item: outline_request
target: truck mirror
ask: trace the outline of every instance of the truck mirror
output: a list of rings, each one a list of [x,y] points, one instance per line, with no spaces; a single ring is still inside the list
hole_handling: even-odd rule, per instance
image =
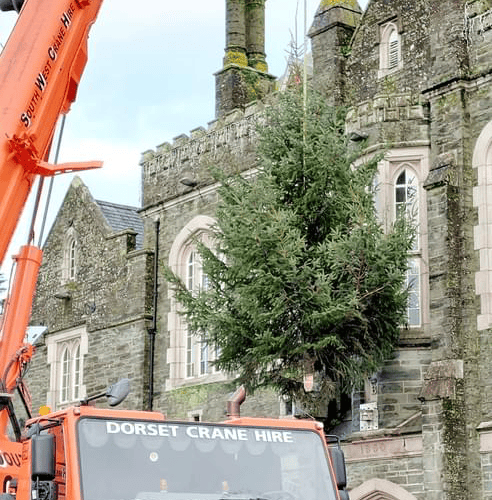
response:
[[[108,397],[108,402],[111,407],[116,406],[122,402],[126,398],[130,391],[130,382],[128,378],[120,380],[108,388],[106,395],[107,399]]]
[[[37,434],[32,436],[31,440],[32,452],[32,468],[31,472],[33,480],[52,481],[55,476],[55,436],[51,434]]]
[[[337,489],[342,490],[347,486],[347,476],[346,471],[345,460],[343,450],[337,447],[329,448],[329,452],[332,459],[333,466],[336,478],[337,484]]]
[[[24,2],[24,0],[0,0],[0,10],[3,11],[9,11],[14,10],[18,12],[20,12],[21,9]]]
[[[81,405],[88,405],[90,401],[93,401],[100,398],[105,397],[108,399],[108,404],[111,406],[116,406],[122,402],[126,398],[130,391],[130,382],[128,378],[124,378],[126,379],[121,379],[117,382],[109,387],[106,392],[98,394],[88,397],[81,401]]]

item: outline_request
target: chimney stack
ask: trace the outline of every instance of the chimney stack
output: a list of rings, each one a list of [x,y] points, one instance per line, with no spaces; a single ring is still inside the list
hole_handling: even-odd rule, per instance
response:
[[[226,42],[225,55],[223,61],[223,69],[216,73],[216,117],[219,118],[231,111],[238,108],[242,108],[249,103],[262,98],[274,89],[274,77],[268,74],[265,52],[265,0],[226,0]]]

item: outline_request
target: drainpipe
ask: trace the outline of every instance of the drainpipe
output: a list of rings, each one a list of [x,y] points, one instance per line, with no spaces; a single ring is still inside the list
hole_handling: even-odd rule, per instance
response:
[[[240,405],[245,401],[246,395],[246,391],[244,386],[240,386],[232,395],[227,402],[227,413],[228,417],[235,418],[240,418]]]
[[[153,412],[154,386],[154,373],[155,343],[155,339],[157,331],[157,309],[158,287],[158,271],[159,249],[160,220],[155,220],[155,244],[154,261],[153,284],[153,303],[152,326],[148,329],[149,339],[149,395],[148,410]]]

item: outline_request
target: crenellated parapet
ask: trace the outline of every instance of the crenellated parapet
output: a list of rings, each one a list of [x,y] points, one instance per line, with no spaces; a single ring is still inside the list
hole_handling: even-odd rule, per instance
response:
[[[368,135],[372,144],[400,145],[412,143],[429,142],[429,110],[427,102],[420,96],[415,96],[411,94],[389,94],[376,96],[372,99],[363,102],[349,110],[346,119],[346,126],[348,134],[359,134]]]
[[[209,171],[210,166],[218,166],[227,170],[234,169],[246,170],[253,167],[255,162],[254,145],[257,125],[261,115],[261,105],[251,105],[242,110],[237,110],[228,114],[224,118],[211,122],[207,128],[199,127],[192,130],[189,135],[182,134],[174,138],[172,143],[165,142],[153,150],[149,150],[143,153],[140,163],[142,171],[143,208],[160,203],[164,203],[195,189],[199,189],[211,184],[213,180]]]
[[[489,73],[492,65],[492,9],[483,10],[480,3],[466,4],[465,19],[465,27],[464,31],[470,62],[470,72],[475,75]]]

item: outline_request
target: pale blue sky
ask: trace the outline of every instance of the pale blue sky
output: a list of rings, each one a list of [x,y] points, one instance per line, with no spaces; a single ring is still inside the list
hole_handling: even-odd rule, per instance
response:
[[[215,118],[215,83],[213,74],[221,68],[225,42],[225,0],[192,0],[177,2],[166,0],[149,0],[140,3],[133,0],[104,0],[98,19],[90,32],[89,49],[89,60],[80,85],[77,99],[68,115],[59,161],[104,160],[105,166],[101,170],[79,174],[95,198],[117,203],[140,206],[140,171],[139,162],[141,153],[199,126],[205,126]],[[266,16],[266,50],[270,73],[279,77],[285,70],[287,53],[296,18],[297,0],[268,0]],[[51,224],[73,176],[64,175],[56,178],[49,219]],[[0,43],[5,44],[16,18],[14,12],[0,13]],[[28,224],[24,216],[9,253],[14,253],[25,241]],[[306,0],[308,29],[320,0]],[[300,0],[298,19],[299,36],[301,41],[304,25],[304,2]],[[9,262],[5,262],[2,270],[8,277]],[[365,8],[368,0],[359,0],[361,7]]]

